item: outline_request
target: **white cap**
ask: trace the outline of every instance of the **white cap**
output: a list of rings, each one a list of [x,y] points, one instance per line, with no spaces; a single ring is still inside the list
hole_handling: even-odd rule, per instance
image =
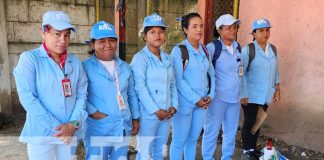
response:
[[[221,16],[216,20],[215,25],[218,30],[220,26],[225,25],[231,25],[235,23],[240,24],[240,20],[233,17],[233,16],[229,14],[225,14]]]

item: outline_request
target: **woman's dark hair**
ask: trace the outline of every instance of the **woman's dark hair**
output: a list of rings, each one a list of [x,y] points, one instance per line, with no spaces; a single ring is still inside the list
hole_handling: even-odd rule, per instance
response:
[[[220,37],[220,35],[217,30],[216,26],[214,26],[213,31],[213,37],[216,39]],[[220,26],[220,29],[222,29],[222,26]]]
[[[144,33],[145,36],[149,30],[150,31],[153,27],[159,27],[164,31],[167,29],[165,27],[155,26],[146,26],[148,27],[144,27],[143,33]]]
[[[202,18],[201,17],[198,13],[190,13],[186,15],[184,15],[181,19],[181,24],[182,30],[186,37],[187,35],[184,31],[184,29],[188,29],[189,23],[191,18],[196,17]]]
[[[256,29],[253,30],[252,33],[256,33]],[[253,42],[255,40],[255,37],[253,36]],[[253,34],[252,34],[253,35]]]
[[[88,54],[92,55],[96,52],[95,51],[92,46],[93,43],[94,45],[95,39],[91,39],[89,45],[89,47]]]

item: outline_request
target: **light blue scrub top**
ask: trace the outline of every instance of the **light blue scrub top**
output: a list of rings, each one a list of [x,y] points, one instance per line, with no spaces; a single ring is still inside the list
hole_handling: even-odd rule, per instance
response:
[[[26,121],[20,137],[20,141],[35,144],[45,144],[49,143],[62,144],[61,141],[51,135],[57,132],[55,129],[58,125],[66,123],[76,120],[83,123],[88,115],[86,111],[87,87],[88,83],[87,78],[80,61],[77,57],[71,54],[68,54],[65,64],[65,73],[71,82],[72,92],[72,97],[65,97],[62,90],[62,80],[64,76],[63,72],[57,63],[55,63],[53,59],[49,57],[43,46],[40,46],[39,48],[22,53],[18,63],[13,72],[16,81],[16,85],[20,101],[27,113]],[[84,132],[81,127],[73,135],[80,137]]]
[[[241,63],[241,54],[237,48],[239,44],[235,41],[232,42],[233,48],[233,54],[230,53],[225,45],[220,38],[217,39],[220,40],[220,41],[222,45],[222,49],[219,58],[218,58],[214,67],[216,80],[215,82],[216,86],[216,90],[215,95],[216,97],[224,102],[231,103],[238,103],[240,99],[241,81],[241,79],[239,75],[239,67]],[[211,57],[215,56],[214,55],[215,50],[215,46],[213,42],[212,42],[207,45],[207,48],[209,52]],[[237,62],[239,58],[240,62]]]
[[[121,94],[124,100],[125,106],[125,110],[120,110],[118,105],[117,98],[117,89],[115,81],[115,76],[112,77],[103,65],[98,60],[95,55],[94,55],[82,62],[85,71],[88,77],[89,81],[88,91],[87,110],[90,115],[98,111],[108,115],[108,119],[116,123],[113,125],[117,128],[123,128],[130,132],[132,125],[132,119],[136,119],[140,117],[138,106],[138,99],[134,89],[134,84],[133,77],[129,65],[116,56],[114,57],[118,74],[119,85]]]
[[[173,63],[171,57],[166,53],[162,51],[160,52],[161,60],[158,59],[154,54],[150,52],[147,46],[146,46],[135,55],[130,66],[131,66],[134,76],[135,84],[135,88],[139,97],[140,106],[141,114],[141,118],[150,119],[158,119],[154,113],[160,109],[167,110],[172,106],[176,108],[178,107],[178,98],[176,86],[176,82],[173,67]]]
[[[199,52],[193,47],[187,39],[182,42],[187,48],[189,56],[189,61],[185,69],[183,69],[182,58],[182,54],[180,49],[177,45],[172,49],[171,54],[173,61],[176,78],[176,81],[179,99],[179,110],[180,112],[187,107],[196,107],[196,103],[202,98],[209,96],[214,99],[215,93],[215,83],[211,83],[215,81],[215,72],[211,62],[210,57],[207,57],[201,45],[199,45]],[[207,75],[208,73],[211,79],[210,93],[208,94],[209,87],[208,84],[208,77]]]
[[[273,96],[276,90],[275,85],[281,81],[279,81],[278,60],[278,54],[276,57],[269,43],[267,43],[269,53],[268,57],[258,43],[254,40],[255,50],[255,57],[251,63],[248,72],[247,67],[249,59],[249,45],[245,46],[242,51],[242,56],[244,67],[243,85],[243,89],[241,93],[241,98],[248,98],[248,102],[262,105],[266,104],[270,104],[273,98]]]

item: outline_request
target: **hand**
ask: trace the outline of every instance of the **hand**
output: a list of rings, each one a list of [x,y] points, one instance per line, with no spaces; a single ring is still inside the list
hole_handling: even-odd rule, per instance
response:
[[[170,106],[167,112],[166,111],[167,116],[166,119],[169,119],[173,117],[173,116],[176,112],[176,111],[175,107],[171,106],[171,108]]]
[[[138,134],[140,127],[139,121],[137,120],[132,120],[132,127],[131,134],[132,136],[136,136]]]
[[[245,106],[247,106],[248,100],[248,98],[242,98],[240,101],[241,104]]]
[[[155,115],[160,119],[158,120],[162,120],[166,118],[167,116],[166,111],[161,109],[157,111],[156,110]]]
[[[104,118],[108,116],[108,115],[98,111],[94,113],[89,116],[93,118],[95,118],[93,119],[99,120]]]
[[[208,96],[204,98],[205,105],[209,106],[211,104],[211,100],[210,96]]]
[[[195,104],[202,109],[207,109],[211,102],[211,99],[208,95],[206,98],[202,98]]]
[[[275,103],[279,102],[281,98],[280,91],[281,90],[276,90],[276,91],[273,98],[272,102]]]
[[[196,101],[196,105],[201,108],[203,108],[205,104],[204,99],[202,97],[197,103]]]
[[[58,131],[52,136],[59,138],[63,143],[68,144],[71,142],[72,138],[73,135],[76,129],[74,125],[73,127],[73,124],[69,123],[65,124],[63,124],[56,127],[56,128],[54,129]]]

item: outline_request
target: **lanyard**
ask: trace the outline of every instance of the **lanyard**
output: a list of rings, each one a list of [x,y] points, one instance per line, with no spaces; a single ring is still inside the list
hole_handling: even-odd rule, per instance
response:
[[[117,92],[117,100],[118,106],[121,111],[125,109],[126,107],[122,96],[120,91],[119,84],[118,73],[116,65],[116,63],[114,60],[114,66],[115,72],[114,70],[115,76],[115,82],[118,94]]]
[[[117,70],[116,63],[114,60],[114,67],[115,81],[116,86],[118,94],[117,92],[117,94],[120,95],[121,95],[119,84],[118,71]]]
[[[64,68],[67,56],[67,51],[65,50],[63,54],[60,55],[60,61],[59,65],[60,67],[63,71],[64,73]],[[49,56],[51,58],[55,61],[52,55],[49,51],[45,43],[46,42],[43,42],[43,46],[45,50]]]

